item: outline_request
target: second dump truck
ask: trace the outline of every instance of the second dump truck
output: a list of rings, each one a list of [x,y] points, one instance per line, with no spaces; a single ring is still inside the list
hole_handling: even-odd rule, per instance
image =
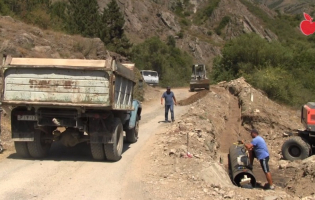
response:
[[[83,142],[89,143],[93,159],[102,160],[118,161],[122,155],[125,131],[127,141],[132,143],[137,141],[142,108],[140,102],[133,99],[133,91],[135,84],[135,76],[129,65],[121,64],[111,57],[105,60],[58,59],[40,58],[13,58],[9,56],[4,56],[1,68],[3,76],[3,82],[2,105],[6,112],[11,114],[11,128],[17,154],[22,157],[42,158],[47,155],[53,142],[60,141],[64,146],[72,147]]]

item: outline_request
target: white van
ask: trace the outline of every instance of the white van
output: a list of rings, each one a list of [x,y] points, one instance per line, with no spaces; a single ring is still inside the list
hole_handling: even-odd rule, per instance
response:
[[[141,70],[140,72],[144,80],[147,84],[155,86],[159,84],[159,77],[157,72],[156,71],[148,70]]]

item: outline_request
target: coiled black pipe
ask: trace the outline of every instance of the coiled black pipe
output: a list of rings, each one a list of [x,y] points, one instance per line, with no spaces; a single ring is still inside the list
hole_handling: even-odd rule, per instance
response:
[[[246,180],[246,177],[250,179],[250,183],[252,187],[255,187],[256,183],[256,179],[253,173],[250,168],[250,162],[247,154],[244,145],[240,145],[234,144],[230,147],[229,152],[229,158],[232,180],[234,184],[241,187],[245,187],[244,180]]]

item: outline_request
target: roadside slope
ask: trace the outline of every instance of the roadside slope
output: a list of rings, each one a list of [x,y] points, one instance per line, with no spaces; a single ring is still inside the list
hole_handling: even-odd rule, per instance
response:
[[[284,133],[300,127],[297,111],[271,101],[260,91],[255,89],[242,78],[212,86],[211,91],[202,98],[189,105],[186,113],[176,123],[168,125],[167,129],[163,129],[149,140],[145,149],[135,160],[148,160],[148,166],[143,165],[133,166],[145,174],[141,181],[145,187],[144,191],[149,191],[152,199],[262,199],[270,197],[281,199],[299,199],[299,194],[303,197],[309,195],[294,187],[294,193],[286,188],[287,183],[291,186],[305,170],[309,174],[313,173],[309,167],[299,171],[299,175],[295,176],[293,170],[278,168],[282,158],[280,150],[284,139]],[[271,154],[270,165],[276,187],[275,191],[262,190],[260,186],[265,184],[266,180],[258,162],[254,162],[254,170],[258,183],[258,188],[251,190],[239,188],[232,184],[228,175],[227,156],[229,147],[240,138],[248,142],[251,140],[249,132],[252,128],[257,128],[265,139]],[[312,175],[302,181],[312,185],[311,180]],[[191,154],[191,158],[187,157],[187,151]],[[294,176],[295,180],[290,182]],[[288,164],[289,168],[293,165]]]

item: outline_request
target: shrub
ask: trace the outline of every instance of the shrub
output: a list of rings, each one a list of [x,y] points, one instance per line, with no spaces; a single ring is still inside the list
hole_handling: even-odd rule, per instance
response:
[[[177,34],[178,38],[182,39],[184,36],[184,32],[182,30],[178,33]]]
[[[216,57],[214,61],[214,66],[211,74],[213,82],[226,81],[243,76],[255,87],[263,90],[273,100],[293,106],[299,106],[307,101],[314,100],[315,96],[314,92],[315,88],[315,75],[313,72],[315,69],[315,51],[311,44],[308,44],[303,41],[293,38],[295,41],[294,45],[288,46],[276,41],[268,42],[254,34],[245,34],[225,44],[220,57]]]
[[[2,1],[0,1],[0,14],[3,15],[7,15],[11,13],[9,8],[8,8],[7,4],[6,4]]]
[[[186,19],[181,19],[180,22],[181,25],[186,26],[190,26],[190,22]]]
[[[224,16],[226,17],[223,17],[218,26],[215,30],[216,34],[221,35],[221,31],[224,27],[225,29],[225,27],[230,21],[230,17],[228,16]]]

